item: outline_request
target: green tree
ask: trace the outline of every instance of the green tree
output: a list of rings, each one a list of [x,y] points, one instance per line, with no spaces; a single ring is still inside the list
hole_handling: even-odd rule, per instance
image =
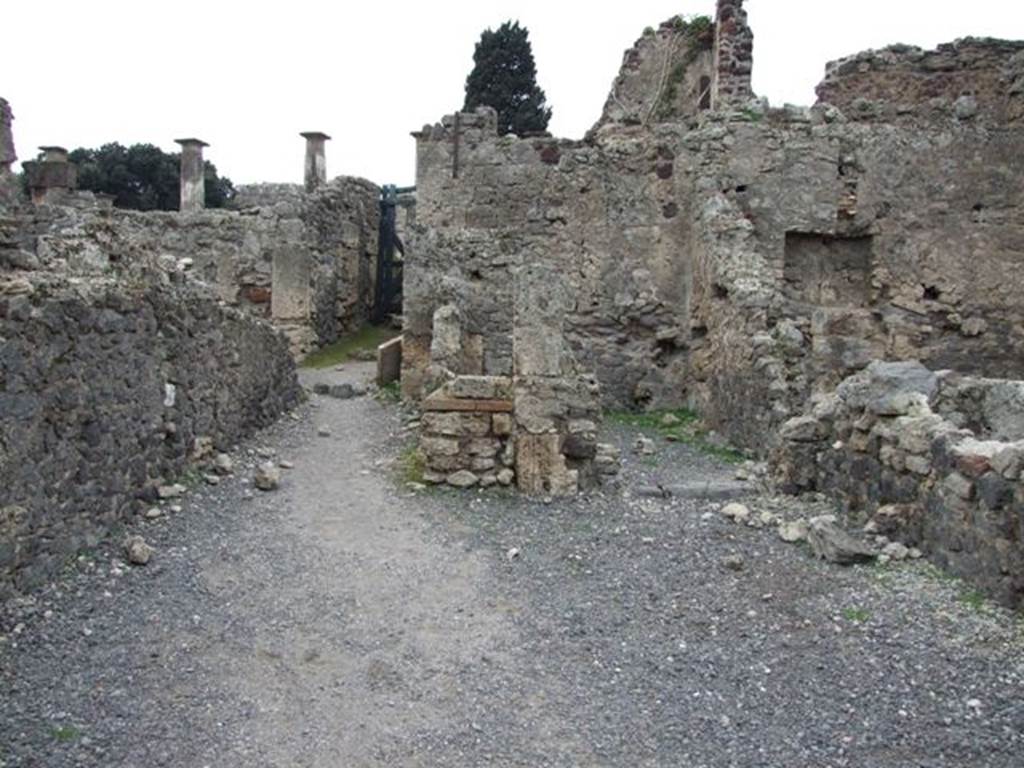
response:
[[[514,133],[519,135],[546,130],[551,114],[544,92],[536,83],[536,69],[527,29],[507,20],[495,32],[488,28],[483,32],[474,52],[474,66],[466,81],[464,111],[470,111],[479,106],[490,106],[498,112],[498,129],[500,134]]]
[[[151,144],[137,144],[127,147],[115,142],[104,145],[97,149],[78,148],[69,153],[69,160],[78,166],[78,185],[80,189],[111,194],[117,207],[138,210],[177,210],[180,196],[180,154],[168,153]],[[207,207],[214,208],[224,207],[234,195],[234,187],[230,179],[220,177],[212,163],[205,161],[205,202]]]

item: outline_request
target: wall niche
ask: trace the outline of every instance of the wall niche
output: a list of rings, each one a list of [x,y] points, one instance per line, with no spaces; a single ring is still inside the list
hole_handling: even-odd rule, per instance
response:
[[[784,290],[787,297],[793,301],[825,307],[867,307],[871,301],[870,280],[872,265],[872,237],[868,235],[851,237],[793,231],[786,233],[784,253]]]

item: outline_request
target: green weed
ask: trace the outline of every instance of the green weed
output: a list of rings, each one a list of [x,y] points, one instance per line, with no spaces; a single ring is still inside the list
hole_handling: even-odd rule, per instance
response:
[[[400,334],[390,327],[372,326],[366,326],[353,334],[345,337],[308,355],[301,363],[302,367],[317,368],[327,368],[348,361],[357,353],[366,350],[371,350]]]
[[[400,382],[395,380],[379,388],[377,392],[376,396],[380,401],[395,404],[401,402],[402,398]]]
[[[426,468],[425,459],[423,455],[415,444],[410,444],[402,453],[399,458],[399,475],[402,482],[407,484],[424,482],[424,475]]]
[[[606,413],[606,419],[611,423],[624,425],[659,434],[664,439],[689,445],[708,455],[727,463],[735,464],[742,463],[746,458],[742,453],[732,448],[713,444],[706,439],[706,431],[701,428],[698,414],[688,409],[675,409],[662,411],[636,412],[617,411]],[[674,417],[675,423],[665,423],[666,414]]]
[[[51,734],[58,742],[70,742],[80,738],[81,732],[73,726],[68,725],[68,726],[51,727]]]
[[[870,617],[870,613],[866,609],[858,607],[847,607],[842,612],[843,617],[847,620],[856,623],[862,623],[867,621]]]

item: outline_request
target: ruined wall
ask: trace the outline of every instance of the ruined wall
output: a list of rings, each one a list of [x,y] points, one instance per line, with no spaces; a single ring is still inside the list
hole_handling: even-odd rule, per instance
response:
[[[0,220],[0,489],[0,594],[31,587],[56,571],[77,549],[94,544],[156,495],[156,486],[175,477],[191,459],[213,446],[225,449],[296,404],[300,394],[286,340],[270,324],[225,304],[168,258],[136,241],[132,249],[119,248],[116,229],[98,230],[95,219],[68,209],[40,209]]]
[[[593,130],[599,131],[613,125],[642,125],[670,121],[686,120],[711,107],[714,60],[713,43],[715,32],[707,16],[688,21],[679,16],[662,23],[657,29],[649,28],[624,54],[620,70],[611,88],[600,118]]]
[[[1024,132],[1010,125],[995,132],[977,121],[952,119],[932,124],[878,126],[848,121],[828,105],[809,110],[769,110],[744,121],[709,118],[704,127],[688,135],[679,162],[681,172],[695,181],[688,214],[694,217],[692,319],[695,329],[690,370],[702,413],[740,443],[753,448],[814,391],[827,389],[874,358],[922,360],[926,365],[988,376],[1024,377],[1024,303],[1021,299],[1020,243],[1024,241]]]
[[[179,262],[211,287],[222,301],[274,322],[287,331],[298,356],[366,323],[372,306],[379,215],[377,186],[360,179],[340,177],[309,195],[290,185],[255,185],[241,188],[240,203],[248,206],[239,211],[205,210],[193,213],[125,211],[96,205],[86,192],[67,198],[70,207],[84,200],[74,217],[62,218],[63,205],[48,219],[39,234],[39,255],[44,263],[69,262],[75,269],[104,268],[110,258],[123,259],[139,253],[154,253]]]
[[[1017,125],[1024,119],[1024,42],[971,38],[964,38],[929,51],[903,44],[862,52],[827,64],[825,80],[816,88],[819,103],[829,103],[839,108],[851,119],[889,123],[971,119],[1005,125]]]
[[[914,121],[872,122],[826,103],[811,108],[772,109],[748,96],[752,39],[739,3],[719,1],[714,28],[716,61],[715,108],[651,125],[628,117],[617,92],[634,93],[637,105],[661,87],[654,64],[670,37],[669,26],[643,38],[630,54],[599,126],[583,142],[497,136],[487,111],[451,116],[417,134],[418,231],[407,269],[407,394],[416,395],[429,370],[435,310],[449,304],[461,317],[464,374],[509,375],[511,275],[522,264],[552,264],[567,278],[573,305],[566,318],[565,334],[582,367],[597,372],[605,407],[691,405],[715,428],[740,446],[763,454],[776,438],[777,426],[802,408],[811,393],[827,390],[874,359],[921,359],[926,365],[986,376],[1024,376],[1024,311],[1020,265],[1024,228],[1024,132],[1012,118],[1021,45],[994,41],[964,41],[910,58],[900,53],[887,80],[873,80],[873,56],[830,74],[823,89],[855,112],[856,94],[924,77],[931,92],[950,95],[945,112],[916,111]],[[973,77],[977,109],[955,108],[962,80]]]
[[[620,407],[640,403],[677,403],[687,327],[687,263],[680,245],[686,234],[675,200],[673,134],[669,128],[664,141],[648,141],[648,135],[617,135],[594,144],[539,138],[497,137],[491,112],[447,116],[441,124],[425,128],[417,139],[417,235],[411,243],[405,274],[407,356],[403,374],[408,394],[415,394],[428,362],[433,313],[442,304],[453,303],[466,318],[466,333],[481,337],[478,367],[457,372],[507,376],[511,371],[512,271],[522,264],[550,264],[568,280],[573,303],[566,320],[566,335],[582,368],[597,371],[606,404]]]
[[[937,375],[915,362],[875,363],[841,383],[835,392],[819,397],[807,412],[786,422],[782,428],[783,441],[773,460],[780,480],[789,491],[826,490],[836,496],[849,516],[875,532],[922,548],[935,562],[978,585],[1010,606],[1024,603],[1024,484],[1020,483],[1024,453],[1024,382],[965,377],[947,372]]]

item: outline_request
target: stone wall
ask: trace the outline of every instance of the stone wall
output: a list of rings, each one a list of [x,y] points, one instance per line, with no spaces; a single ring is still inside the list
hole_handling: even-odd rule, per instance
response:
[[[835,105],[851,119],[880,122],[923,122],[973,119],[1000,124],[1020,124],[1024,118],[1024,42],[973,38],[967,37],[929,51],[901,44],[863,52],[827,64],[825,78],[817,88],[819,102]]]
[[[456,487],[466,488],[478,485],[485,488],[497,485],[509,486],[515,479],[514,462],[512,381],[507,377],[461,376],[453,379],[423,400],[422,409],[420,448],[426,463],[425,481],[432,483],[447,483]]]
[[[687,297],[686,224],[678,215],[672,129],[665,128],[665,142],[648,142],[648,135],[611,134],[592,143],[497,136],[492,117],[484,110],[451,117],[417,134],[417,234],[412,238],[405,270],[406,359],[403,374],[407,394],[418,396],[429,357],[433,312],[451,302],[465,318],[465,332],[481,338],[478,368],[456,372],[495,375],[511,374],[512,274],[520,265],[550,263],[568,282],[573,304],[566,318],[566,334],[582,368],[597,371],[606,405],[620,407],[641,404],[670,405],[682,402],[680,363],[687,334]]]
[[[457,370],[484,362],[482,336],[465,332],[465,319],[454,304],[445,305],[434,313],[429,362],[430,381],[443,383],[419,403],[423,411],[421,449],[427,463],[426,481],[462,487],[508,485],[515,480],[520,491],[541,495],[567,495],[596,484],[619,469],[616,449],[596,442],[600,419],[599,386],[594,376],[582,369],[566,339],[566,318],[571,304],[565,277],[549,265],[536,263],[519,265],[510,273],[512,314],[511,327],[505,331],[511,344],[510,375],[464,375]]]
[[[755,447],[816,390],[827,390],[874,358],[919,359],[929,366],[988,376],[1024,377],[1024,303],[1020,301],[1019,243],[1024,241],[1024,131],[1009,127],[995,133],[970,120],[926,125],[881,127],[848,121],[827,105],[810,110],[766,110],[742,121],[730,115],[710,115],[703,127],[688,134],[677,160],[678,173],[692,183],[684,213],[695,221],[687,253],[692,260],[690,393],[712,425],[744,446]]]
[[[193,213],[128,211],[97,205],[89,193],[78,193],[38,220],[39,258],[52,269],[65,262],[75,270],[103,270],[110,259],[123,261],[138,253],[156,253],[189,269],[195,277],[207,283],[222,301],[262,318],[268,318],[287,332],[297,357],[365,324],[372,308],[379,216],[378,187],[361,179],[341,177],[308,195],[292,185],[255,185],[241,188],[239,203],[257,205],[237,211],[205,210]]]
[[[133,216],[116,216],[102,222],[94,214],[46,208],[0,219],[0,488],[0,594],[31,587],[59,569],[76,550],[94,544],[155,498],[157,486],[175,478],[189,462],[214,448],[225,449],[295,405],[301,396],[286,339],[268,323],[225,303],[182,269],[181,262],[129,233]]]
[[[920,547],[939,565],[970,580],[1009,605],[1024,604],[1024,485],[1020,482],[1024,455],[1024,382],[973,378],[947,372],[936,374],[916,362],[875,363],[841,383],[835,392],[817,397],[809,411],[784,423],[781,432],[783,441],[773,460],[780,481],[788,491],[824,490],[836,496],[850,519],[867,525],[868,530]]]

